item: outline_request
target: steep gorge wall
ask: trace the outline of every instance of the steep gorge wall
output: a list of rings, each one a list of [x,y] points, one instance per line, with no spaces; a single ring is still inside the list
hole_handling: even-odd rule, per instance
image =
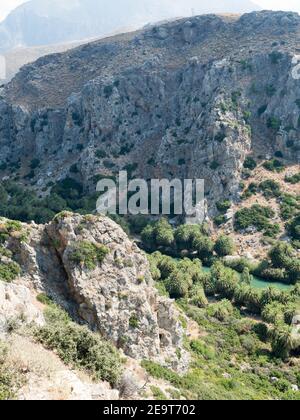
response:
[[[89,47],[91,76],[78,82],[78,68],[85,73],[87,62],[85,49],[76,49],[73,54],[49,57],[35,66],[23,70],[6,90],[6,100],[1,101],[0,140],[1,162],[8,165],[7,174],[10,167],[20,166],[21,175],[25,175],[32,157],[38,159],[40,164],[29,183],[39,190],[46,190],[48,182],[69,177],[71,167],[77,166],[77,174],[71,176],[82,182],[87,191],[95,191],[95,175],[114,174],[120,169],[129,168],[132,174],[148,179],[154,177],[205,178],[210,213],[214,213],[214,203],[225,197],[237,199],[244,160],[248,154],[263,158],[272,157],[276,151],[281,151],[288,162],[300,162],[300,139],[299,116],[300,82],[292,77],[292,59],[296,52],[296,45],[300,30],[300,19],[296,14],[263,12],[245,15],[235,22],[213,16],[206,16],[155,26],[124,42],[124,53],[118,41]],[[74,81],[77,93],[67,95],[64,106],[39,107],[30,109],[25,104],[52,89],[49,101],[54,104],[53,79],[54,75],[65,77],[67,87],[72,77],[72,70],[65,74],[65,68],[74,65]],[[102,57],[100,51],[110,56],[107,62],[95,63],[96,57]],[[62,88],[56,91],[58,99],[62,95]],[[22,95],[19,101],[15,95],[19,90]],[[53,68],[53,75],[46,69]],[[47,96],[42,100],[47,104]]]

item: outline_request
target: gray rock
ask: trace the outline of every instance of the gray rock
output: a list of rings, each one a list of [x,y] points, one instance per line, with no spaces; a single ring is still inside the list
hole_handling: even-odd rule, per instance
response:
[[[225,198],[237,200],[244,161],[248,154],[271,156],[278,150],[282,151],[287,163],[300,162],[300,139],[298,127],[299,109],[296,101],[300,96],[300,82],[292,78],[292,59],[296,50],[296,34],[300,34],[300,18],[296,14],[277,12],[250,13],[230,23],[223,17],[210,15],[178,20],[148,28],[141,32],[88,44],[65,53],[44,57],[22,69],[4,91],[4,99],[0,100],[0,164],[8,164],[8,169],[1,175],[5,176],[18,160],[23,170],[33,156],[41,161],[30,183],[43,195],[48,182],[66,178],[75,163],[79,171],[75,178],[81,182],[86,192],[95,191],[94,176],[114,173],[130,164],[137,168],[133,174],[145,178],[200,178],[205,180],[205,190],[209,217],[216,214],[215,202]],[[281,46],[272,46],[279,39],[272,30],[284,28],[286,40]],[[108,158],[97,158],[97,149],[104,149]],[[265,109],[264,113],[258,116],[258,109]],[[272,120],[275,128],[269,127]]]
[[[127,355],[137,360],[152,359],[180,371],[185,371],[189,364],[189,354],[183,347],[184,331],[179,320],[180,315],[172,300],[159,296],[150,273],[146,255],[133,243],[116,223],[103,216],[83,216],[66,213],[57,217],[54,221],[47,225],[23,225],[24,233],[26,229],[28,238],[25,243],[16,237],[9,238],[7,245],[22,268],[22,274],[17,283],[7,284],[0,282],[0,329],[4,329],[5,323],[12,318],[23,317],[28,322],[43,323],[43,318],[35,300],[35,293],[43,292],[52,297],[57,303],[68,311],[75,320],[86,323],[93,331],[97,331]],[[103,262],[88,268],[75,262],[72,255],[74,245],[84,242],[107,246],[108,253]]]

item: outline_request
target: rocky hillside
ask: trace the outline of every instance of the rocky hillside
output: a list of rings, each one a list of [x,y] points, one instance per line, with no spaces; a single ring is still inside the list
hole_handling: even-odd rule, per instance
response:
[[[73,387],[73,393],[63,398],[84,398],[91,399],[90,395],[95,394],[102,398],[115,399],[120,393],[111,390],[107,384],[87,385],[88,379],[76,376],[53,355],[40,348],[38,342],[50,349],[57,349],[49,339],[49,333],[63,337],[65,327],[69,332],[63,340],[63,349],[56,352],[69,366],[74,358],[65,354],[70,344],[68,334],[74,333],[74,339],[82,334],[89,340],[87,352],[94,350],[92,363],[84,368],[88,371],[93,370],[97,378],[108,381],[114,386],[121,386],[120,377],[117,381],[118,363],[117,351],[122,351],[128,358],[131,376],[136,374],[138,380],[143,381],[143,373],[137,362],[144,359],[155,360],[180,372],[185,371],[189,364],[189,355],[183,348],[184,331],[179,320],[180,316],[172,301],[158,295],[151,277],[146,257],[127,237],[120,227],[108,219],[101,217],[74,215],[70,213],[58,214],[55,220],[46,226],[22,224],[5,219],[1,219],[0,306],[0,350],[1,354],[1,339],[5,339],[10,346],[10,353],[29,369],[28,376],[19,396],[27,399],[34,395],[44,399],[48,384],[53,391],[62,390],[64,383],[69,388]],[[48,383],[46,377],[38,379],[34,374],[39,367],[30,356],[32,351],[37,354],[41,369],[45,369],[45,359],[49,358],[48,367],[52,373]],[[103,359],[100,365],[97,364],[97,351],[95,346],[113,346],[110,351],[112,359],[105,359],[104,349],[98,351]],[[88,325],[90,331],[69,321],[65,324],[66,315],[60,314],[60,306],[79,324]],[[10,335],[16,330],[24,329],[28,325],[35,329],[33,335],[39,342],[30,338],[32,334],[27,330],[14,336]],[[45,304],[50,304],[51,312],[42,312]],[[52,329],[59,323],[59,328],[54,334]],[[100,338],[110,344],[99,343]]]
[[[267,159],[280,152],[287,165],[299,162],[299,119],[300,83],[292,77],[293,59],[298,50],[300,27],[300,18],[297,14],[278,12],[256,12],[237,17],[206,15],[154,26],[145,30],[92,43],[65,53],[47,56],[23,68],[10,84],[5,87],[0,105],[0,129],[1,167],[3,176],[14,174],[19,182],[32,186],[44,195],[48,193],[53,182],[70,177],[80,184],[85,192],[95,190],[95,181],[105,174],[114,175],[120,169],[128,169],[131,175],[141,175],[146,179],[157,177],[175,177],[204,178],[210,214],[215,214],[215,203],[221,199],[228,198],[234,201],[239,198],[241,175],[244,161],[249,154],[256,158]]]

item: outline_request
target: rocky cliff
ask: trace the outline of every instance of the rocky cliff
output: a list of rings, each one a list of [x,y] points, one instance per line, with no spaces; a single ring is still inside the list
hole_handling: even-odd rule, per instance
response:
[[[153,26],[144,30],[95,42],[62,54],[47,56],[23,68],[10,84],[5,87],[0,106],[0,143],[2,176],[16,174],[19,181],[47,195],[50,183],[71,176],[82,184],[85,191],[95,191],[96,176],[116,174],[120,169],[128,169],[131,174],[146,178],[204,178],[210,214],[215,212],[215,203],[223,198],[237,199],[244,160],[250,153],[255,157],[268,158],[280,151],[287,163],[298,163],[300,159],[299,117],[300,113],[300,82],[293,77],[293,59],[299,50],[300,18],[298,14],[279,12],[256,12],[241,17],[206,15]],[[33,158],[36,163],[34,171],[29,172]]]
[[[146,359],[158,360],[180,371],[188,368],[189,356],[183,348],[184,331],[179,321],[179,314],[171,300],[159,296],[150,274],[146,257],[127,237],[120,227],[110,220],[102,217],[88,216],[84,217],[68,213],[58,215],[54,221],[45,226],[15,224],[1,219],[1,237],[5,239],[1,251],[0,277],[2,281],[14,281],[10,283],[0,282],[0,334],[4,333],[12,320],[20,319],[26,323],[44,324],[40,306],[35,297],[37,293],[45,293],[68,312],[78,323],[84,323],[129,356],[137,360]]]

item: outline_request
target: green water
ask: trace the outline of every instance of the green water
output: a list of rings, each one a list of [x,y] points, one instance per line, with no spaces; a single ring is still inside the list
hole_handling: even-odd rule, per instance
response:
[[[284,291],[288,291],[292,289],[293,286],[291,285],[286,284],[278,282],[272,282],[253,276],[253,281],[252,279],[251,285],[253,288],[260,289],[265,289],[271,286],[279,289]]]
[[[272,282],[253,276],[252,275],[253,279],[251,283],[251,286],[256,289],[265,289],[269,287],[273,287],[286,291],[291,290],[293,286],[278,282]],[[203,271],[208,272],[210,272],[210,268],[206,267],[203,267]]]

